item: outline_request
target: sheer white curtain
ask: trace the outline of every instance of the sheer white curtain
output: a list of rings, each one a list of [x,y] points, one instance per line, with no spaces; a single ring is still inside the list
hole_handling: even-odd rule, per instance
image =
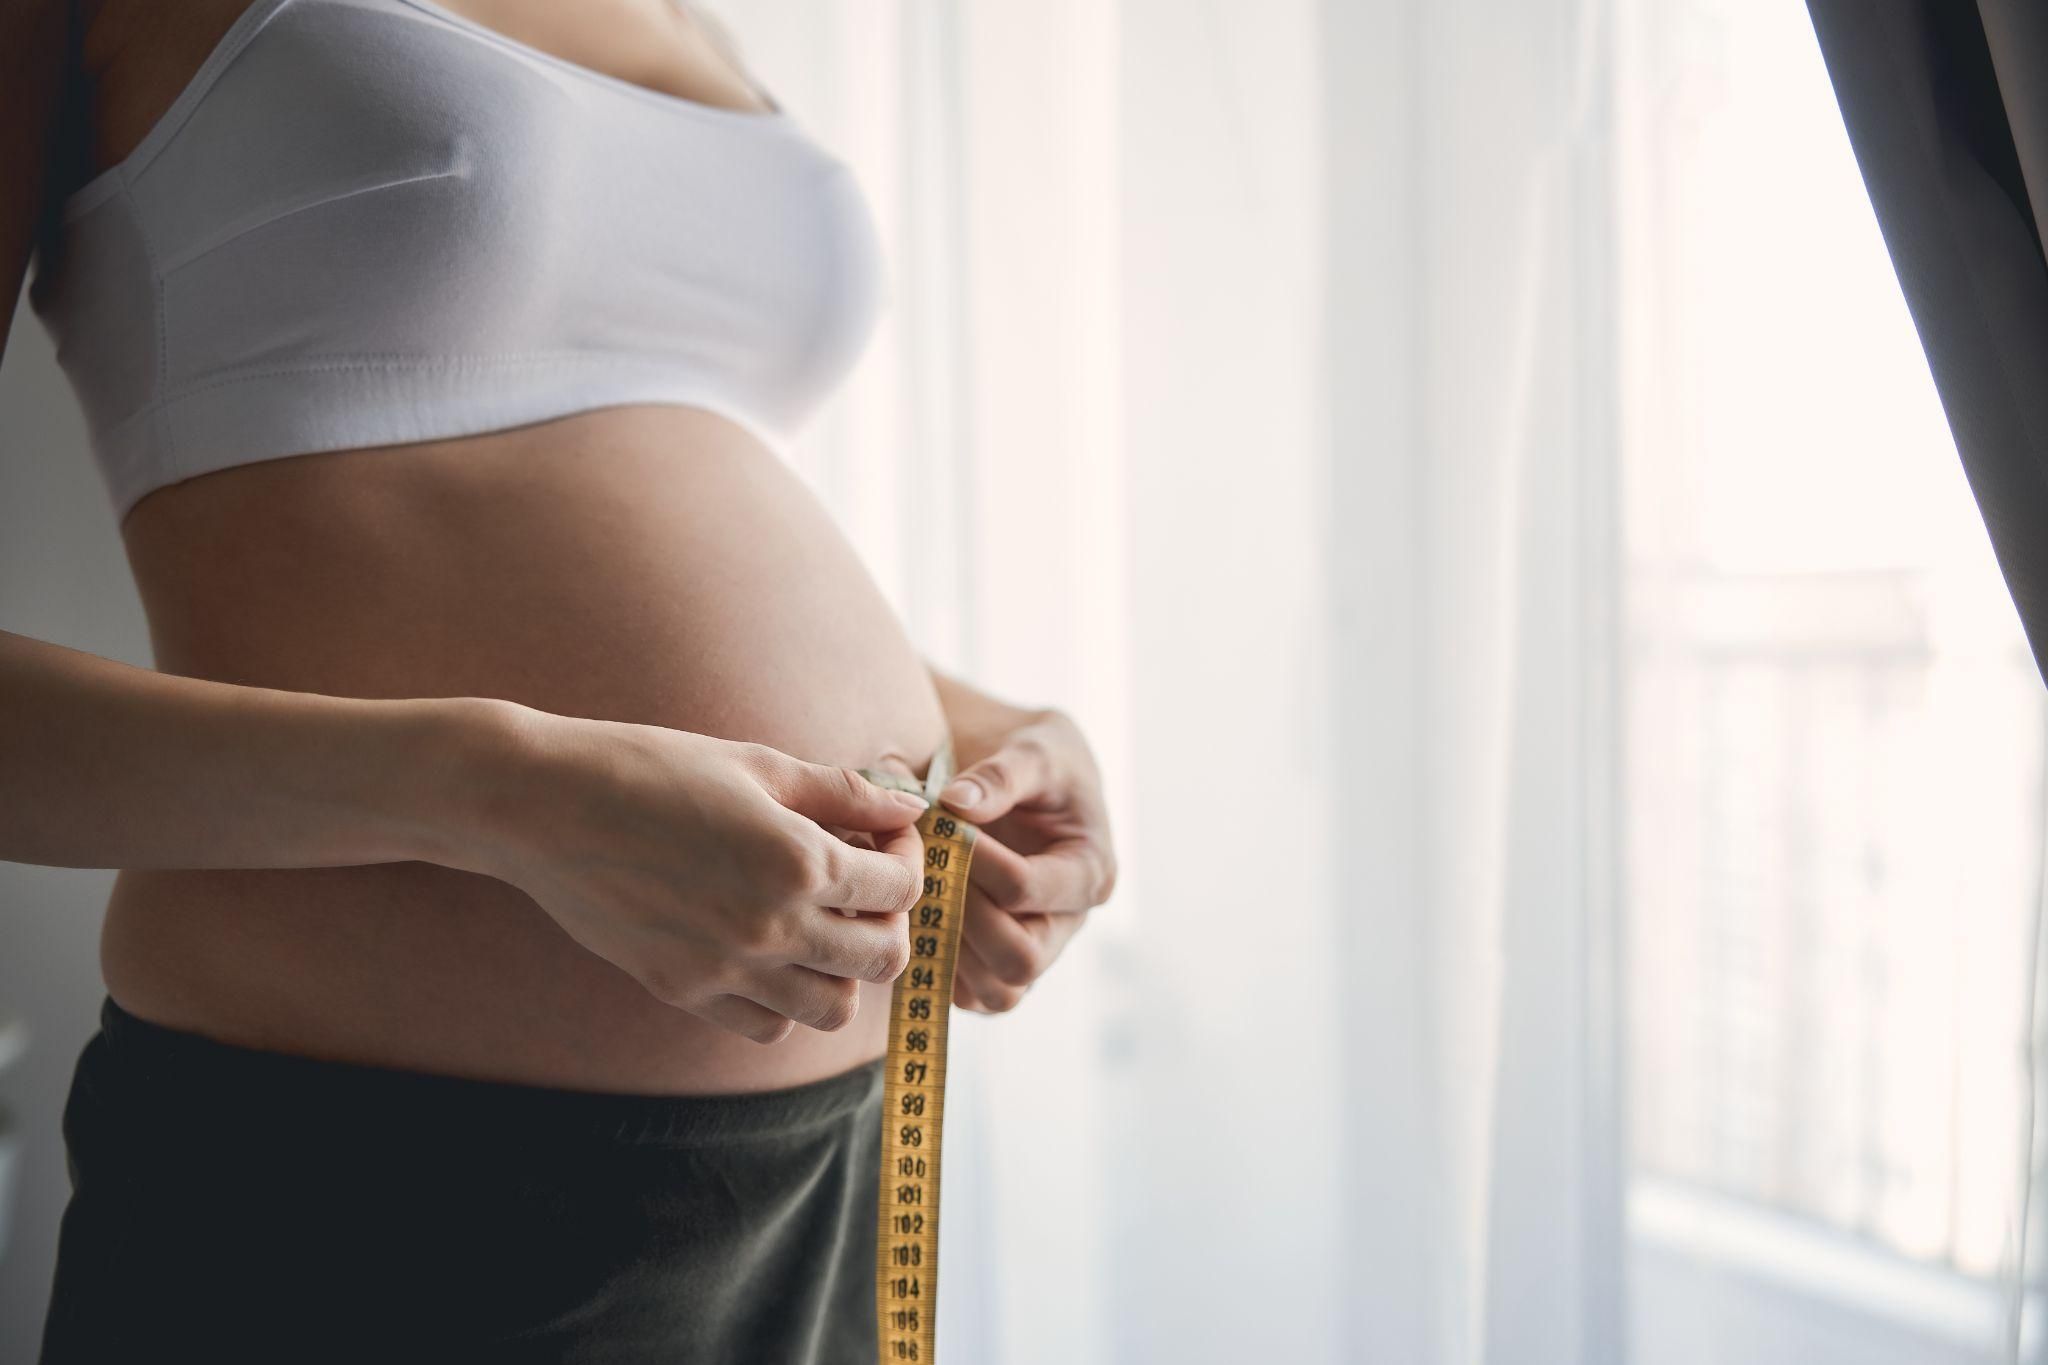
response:
[[[1613,468],[1604,15],[1594,3],[1380,6],[1372,16],[1331,5],[1329,173],[1337,198],[1332,263],[1336,590],[1351,599],[1336,636],[1351,767],[1374,801],[1345,800],[1355,833],[1338,844],[1349,884],[1350,964],[1384,1004],[1357,1035],[1352,1104],[1364,1183],[1348,1210],[1363,1257],[1347,1360],[1596,1361],[1620,1358],[1613,894]]]
[[[1619,203],[1627,510],[1629,863],[1631,1344],[1639,1358],[1678,1362],[1955,1362],[2015,1359],[2009,1323],[2029,1165],[2028,1013],[2040,912],[2043,696],[1855,164],[1811,26],[1800,8],[1733,0],[1621,0],[1617,51]]]
[[[1127,875],[1116,898],[1021,1012],[967,1028],[950,1187],[941,1328],[951,1349],[977,1361],[1596,1359],[1612,1338],[1615,1217],[1609,955],[1609,427],[1594,374],[1606,358],[1597,27],[1580,3],[1090,3],[784,3],[728,7],[764,72],[861,166],[893,243],[899,307],[849,401],[812,449],[815,475],[886,573],[932,653],[1006,694],[1069,706],[1103,750]]]
[[[941,1332],[949,1365],[1178,1365],[1249,1360],[1407,1365],[1947,1365],[2006,1358],[1999,1280],[2014,1277],[2032,1122],[2028,1007],[2039,935],[2040,697],[1984,554],[1870,224],[1813,55],[1776,0],[721,0],[751,64],[788,107],[859,170],[890,248],[895,305],[861,369],[799,456],[934,660],[1017,700],[1069,708],[1100,751],[1123,869],[1117,896],[1013,1016],[961,1018],[949,1137]],[[49,1145],[34,1154],[21,1240],[2,1268],[0,1343],[32,1339],[61,1179]],[[31,879],[78,986],[20,994],[82,1037],[95,999],[85,915],[98,883]],[[142,636],[126,590],[99,582],[59,605],[119,638],[23,628],[137,658]],[[72,1053],[53,1032],[14,1074],[49,1118]],[[21,525],[32,559],[58,554],[34,532],[91,523],[96,490],[77,473],[73,516]],[[55,393],[45,349],[29,348],[8,381]]]
[[[955,1362],[1198,1362],[1948,1362],[2000,1358],[1997,1277],[2014,1255],[2027,1088],[2020,1067],[2038,835],[2038,760],[1995,583],[1953,553],[1960,482],[1916,392],[1911,336],[1801,91],[1826,79],[1761,0],[729,0],[726,10],[771,84],[862,171],[891,242],[898,303],[873,355],[804,457],[935,657],[1011,697],[1070,708],[1102,751],[1125,873],[1117,897],[1016,1015],[964,1022],[947,1201],[941,1340]],[[1730,581],[1702,526],[1748,545],[1782,532],[1808,560]],[[1809,525],[1865,547],[1854,592]],[[1816,252],[1766,278],[1736,246]],[[1871,514],[1857,484],[1883,484],[1905,515]],[[1741,668],[1791,642],[1763,684]]]

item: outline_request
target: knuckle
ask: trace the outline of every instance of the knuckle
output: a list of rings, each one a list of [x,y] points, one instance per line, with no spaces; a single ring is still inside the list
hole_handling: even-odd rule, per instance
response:
[[[974,767],[974,776],[981,781],[984,789],[992,793],[1006,791],[1012,785],[1015,775],[1013,761],[1007,754],[999,752],[984,759]]]
[[[833,776],[832,780],[841,790],[841,794],[857,801],[875,793],[875,787],[855,767],[840,765],[831,769]]]
[[[794,1022],[785,1017],[758,1021],[745,1030],[745,1035],[755,1042],[765,1045],[778,1043],[788,1036],[794,1029]]]
[[[1118,868],[1113,858],[1105,857],[1099,869],[1094,889],[1094,904],[1099,905],[1109,900],[1114,893],[1118,877]]]
[[[716,977],[715,969],[707,972],[707,965],[671,952],[662,960],[655,962],[641,977],[643,984],[656,999],[673,1008],[695,1010],[713,993]]]
[[[915,907],[922,894],[924,886],[922,870],[906,866],[901,868],[901,887],[897,897],[894,913],[907,916]]]
[[[884,948],[879,965],[879,973],[875,979],[879,984],[894,981],[908,967],[911,955],[907,921],[898,926],[897,932],[893,933]]]
[[[719,958],[713,960],[703,974],[702,988],[706,994],[711,996],[730,995],[739,997],[754,984],[759,970],[748,968],[735,958]]]
[[[984,1003],[991,1013],[1005,1013],[1014,1009],[1021,1001],[1026,993],[1024,989],[1014,985],[1003,984],[992,986],[979,992]]]
[[[743,954],[754,956],[769,955],[782,945],[783,937],[779,917],[771,912],[758,912],[740,915],[732,925],[729,937],[731,946]]]
[[[1049,755],[1056,754],[1078,761],[1083,771],[1093,774],[1094,759],[1082,727],[1077,719],[1062,707],[1048,707],[1041,712],[1038,722],[1032,729],[1033,736],[1040,739]]]
[[[682,985],[674,971],[664,964],[653,964],[642,968],[637,975],[642,986],[653,996],[664,1004],[672,1006],[680,1005],[683,994]]]
[[[786,839],[778,842],[767,860],[767,879],[774,892],[782,898],[809,898],[829,883],[831,868],[831,853],[814,840]]]
[[[997,909],[1013,914],[1027,912],[1035,906],[1037,892],[1036,881],[1027,864],[1018,876],[1014,886],[1005,886],[989,894],[989,900]]]
[[[824,1031],[837,1031],[851,1024],[858,1014],[859,994],[854,982],[846,982],[843,988],[836,989],[819,1013],[815,1026]]]
[[[807,901],[814,900],[837,884],[846,846],[833,838],[811,842],[802,846],[798,859],[798,888]]]
[[[1011,743],[1017,750],[1029,753],[1035,758],[1042,761],[1049,758],[1052,752],[1051,746],[1047,741],[1046,721],[1022,728],[1013,736]]]

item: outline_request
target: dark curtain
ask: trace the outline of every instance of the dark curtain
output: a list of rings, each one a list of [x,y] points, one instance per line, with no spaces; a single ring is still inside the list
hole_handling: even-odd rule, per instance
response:
[[[1858,162],[1927,357],[1968,478],[2038,665],[2048,678],[2048,262],[2042,250],[2043,209],[2048,207],[2048,4],[2038,0],[1807,0],[1810,13]]]

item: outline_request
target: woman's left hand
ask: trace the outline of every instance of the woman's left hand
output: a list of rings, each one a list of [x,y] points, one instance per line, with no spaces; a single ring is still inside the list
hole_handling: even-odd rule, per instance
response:
[[[1116,869],[1100,775],[1088,744],[1070,717],[1056,709],[1038,712],[997,739],[993,751],[960,771],[940,794],[940,802],[980,827],[971,862],[967,911],[955,985],[955,1003],[980,1012],[999,1013],[1014,1008],[1084,923],[1088,912],[1108,899],[1114,889]]]

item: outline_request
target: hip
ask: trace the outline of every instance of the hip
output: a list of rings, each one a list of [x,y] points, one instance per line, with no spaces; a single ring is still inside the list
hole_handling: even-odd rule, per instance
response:
[[[819,1365],[873,1358],[873,1186],[879,1139],[880,1065],[872,1062],[803,1085],[745,1094],[669,1097],[552,1089],[349,1065],[228,1045],[142,1021],[110,1000],[77,1068],[63,1123],[75,1190],[64,1219],[44,1363],[150,1357],[214,1360],[777,1361]]]

